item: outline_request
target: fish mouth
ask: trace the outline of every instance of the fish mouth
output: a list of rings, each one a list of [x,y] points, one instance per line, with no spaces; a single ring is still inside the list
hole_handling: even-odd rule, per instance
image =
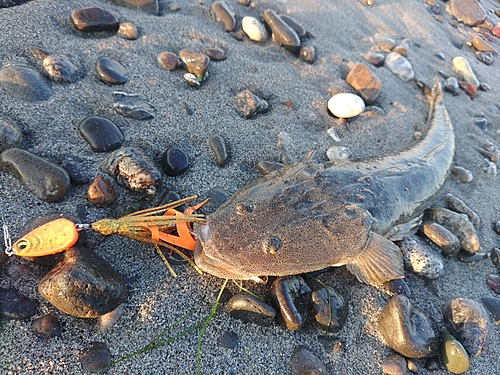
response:
[[[230,264],[222,260],[211,255],[210,253],[218,253],[217,248],[210,238],[210,229],[208,224],[195,223],[195,229],[198,235],[194,251],[194,260],[197,266],[203,271],[221,278],[241,280],[252,280],[263,284],[265,281],[258,277],[239,270]]]

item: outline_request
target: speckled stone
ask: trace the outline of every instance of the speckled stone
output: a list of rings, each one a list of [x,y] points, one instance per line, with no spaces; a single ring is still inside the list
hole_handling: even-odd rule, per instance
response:
[[[430,279],[435,279],[442,275],[444,268],[444,263],[440,254],[428,245],[417,236],[410,236],[405,238],[400,245],[403,255],[405,266],[417,274]]]
[[[70,178],[67,172],[61,167],[49,161],[24,150],[17,148],[11,148],[4,151],[0,155],[0,168],[6,172],[13,173],[25,186],[42,200],[49,202],[59,201],[67,194],[70,188]]]
[[[89,116],[81,121],[78,125],[78,131],[87,142],[94,152],[106,152],[115,150],[121,147],[124,138],[121,131],[113,122],[106,118],[98,116]]]
[[[121,37],[128,40],[134,40],[138,38],[138,33],[137,29],[134,24],[133,24],[129,22],[120,23],[120,25],[117,34]]]
[[[224,1],[215,1],[212,6],[212,10],[214,13],[217,22],[221,23],[226,31],[233,31],[236,27],[236,21],[235,14],[233,8],[231,4]]]
[[[157,61],[159,65],[163,68],[167,70],[172,71],[176,69],[179,63],[179,59],[177,55],[171,52],[161,52],[157,57]]]
[[[140,10],[153,15],[159,15],[159,5],[158,0],[112,0],[114,3],[131,8]]]
[[[301,276],[287,276],[285,277],[278,277],[273,283],[271,287],[270,294],[273,306],[280,312],[280,316],[277,320],[290,330],[298,330],[305,324],[311,299],[311,291],[309,287],[305,282]]]
[[[309,350],[303,346],[298,346],[294,351],[291,358],[291,363],[292,375],[330,375],[332,374],[328,369],[324,363],[314,354]]]
[[[70,19],[75,28],[84,32],[98,32],[105,31],[116,32],[119,27],[119,21],[113,14],[99,7],[91,7],[89,8],[82,8],[71,12]]]
[[[249,323],[253,323],[262,326],[270,326],[274,320],[276,315],[276,311],[274,308],[259,300],[253,296],[247,293],[238,293],[231,297],[227,304],[227,312],[234,318]]]
[[[12,288],[8,289],[0,287],[0,316],[2,316],[10,319],[23,320],[30,318],[38,313],[39,301],[32,299],[20,294],[17,290]]]
[[[126,117],[133,118],[137,120],[146,120],[151,119],[155,117],[155,110],[153,106],[144,100],[140,98],[138,94],[130,94],[125,92],[119,91],[114,91],[113,94],[113,107],[117,112]]]
[[[403,56],[395,52],[391,52],[386,56],[385,61],[385,66],[395,75],[399,78],[406,82],[414,79],[414,73],[411,65],[409,61]]]
[[[20,130],[14,122],[9,119],[5,117],[0,117],[0,153],[9,148],[15,148],[20,146],[22,142],[22,134]]]
[[[84,370],[90,373],[105,373],[108,369],[109,365],[112,360],[111,353],[105,344],[101,342],[93,342],[90,346],[81,350],[79,354],[78,359],[82,366]]]
[[[52,315],[45,315],[40,317],[33,320],[32,325],[32,330],[35,334],[37,336],[44,339],[56,337],[61,335],[62,329],[58,319]]]
[[[271,9],[267,9],[262,13],[262,17],[271,30],[272,32],[272,40],[277,43],[294,53],[298,53],[300,49],[300,39],[296,32]]]
[[[38,71],[25,64],[17,62],[12,62],[0,68],[0,84],[8,95],[21,100],[29,102],[41,101],[49,99],[52,95],[52,89],[49,81],[40,75]]]
[[[187,155],[181,148],[171,147],[163,153],[161,160],[161,164],[163,170],[167,176],[177,176],[183,173],[188,170],[189,166],[189,160]]]
[[[240,115],[247,119],[252,118],[255,114],[260,113],[265,113],[268,111],[269,107],[268,103],[264,100],[259,97],[248,90],[244,90],[235,96],[235,102],[236,108]]]
[[[124,67],[118,62],[110,58],[105,57],[101,57],[97,60],[96,67],[96,71],[99,79],[103,82],[113,85],[125,84],[129,80],[126,76],[126,71]]]

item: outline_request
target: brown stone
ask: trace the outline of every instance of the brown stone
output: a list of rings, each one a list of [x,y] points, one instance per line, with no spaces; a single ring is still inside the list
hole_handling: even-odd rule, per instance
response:
[[[200,81],[204,77],[205,73],[210,61],[210,58],[204,54],[194,52],[184,49],[179,52],[179,56],[181,60],[184,64],[189,73],[194,74]]]
[[[474,99],[476,95],[477,91],[477,87],[474,85],[470,83],[462,81],[460,81],[459,84],[462,89],[468,94],[471,99]]]
[[[108,206],[112,204],[116,199],[116,193],[114,189],[110,184],[110,183],[101,177],[97,176],[89,187],[88,192],[88,198],[89,202],[98,206]]]
[[[368,104],[374,103],[380,92],[381,88],[381,82],[374,76],[370,72],[367,67],[360,63],[356,63],[351,69],[347,76],[346,80],[359,94],[364,100]]]
[[[471,26],[475,26],[479,24],[485,20],[486,16],[486,12],[477,0],[452,0],[447,3],[446,8],[447,12],[454,16],[458,21]]]
[[[499,52],[488,42],[480,36],[476,35],[474,35],[471,40],[471,42],[473,46],[477,51],[486,52],[490,52],[494,55],[498,56]]]
[[[176,69],[178,65],[178,57],[174,53],[168,52],[161,52],[158,56],[157,58],[158,64],[162,67],[167,70],[172,71]]]

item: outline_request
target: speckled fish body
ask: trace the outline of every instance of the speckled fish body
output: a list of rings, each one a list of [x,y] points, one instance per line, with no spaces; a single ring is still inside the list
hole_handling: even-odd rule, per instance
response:
[[[452,125],[443,103],[441,88],[437,80],[430,99],[427,135],[414,147],[403,152],[366,161],[347,161],[339,163],[316,164],[303,162],[283,168],[243,188],[208,218],[207,224],[194,226],[200,243],[195,251],[195,261],[202,270],[220,277],[259,280],[258,276],[271,275],[281,276],[313,271],[332,266],[345,265],[362,281],[376,286],[404,276],[400,251],[392,242],[384,238],[394,226],[407,222],[420,215],[443,185],[452,165],[455,145]]]

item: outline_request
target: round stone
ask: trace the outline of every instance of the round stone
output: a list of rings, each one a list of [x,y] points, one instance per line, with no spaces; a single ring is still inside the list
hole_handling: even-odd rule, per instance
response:
[[[109,350],[104,343],[100,342],[93,342],[90,347],[81,350],[79,354],[79,360],[84,370],[90,373],[104,373],[107,371],[112,359],[111,354]]]
[[[220,48],[216,47],[212,48],[209,48],[204,51],[205,55],[209,57],[211,59],[209,60],[217,61],[221,61],[226,59],[226,54],[224,50]]]
[[[395,75],[399,78],[406,82],[410,81],[410,80],[414,79],[414,73],[411,65],[409,61],[405,57],[400,54],[395,52],[391,52],[386,56],[385,61],[385,66]]]
[[[163,170],[167,176],[176,176],[181,174],[185,172],[189,167],[189,161],[188,157],[184,151],[179,148],[173,147],[166,150],[162,156],[161,163]]]
[[[98,7],[91,7],[89,8],[84,8],[72,11],[70,16],[70,20],[77,29],[84,32],[96,32],[107,31],[116,32],[119,27],[119,22],[117,18],[106,10]]]
[[[363,112],[365,108],[365,104],[362,98],[357,95],[349,93],[340,93],[331,97],[328,102],[328,108],[331,113],[335,116],[341,118],[351,118],[356,116]]]
[[[264,24],[259,20],[253,17],[245,16],[242,20],[242,29],[245,34],[252,40],[258,42],[264,42],[268,40],[269,36],[266,28]]]
[[[99,116],[90,116],[81,121],[78,126],[78,130],[79,132],[89,144],[91,148],[94,152],[104,152],[116,150],[121,146],[124,138],[120,129],[110,120]]]
[[[331,373],[323,362],[313,353],[309,350],[303,346],[298,346],[294,351],[291,358],[291,365],[292,375],[315,374],[330,375]]]
[[[8,289],[0,287],[0,315],[9,319],[24,320],[28,319],[38,313],[39,302],[35,299],[31,299],[19,293],[16,289],[10,288]]]
[[[50,338],[58,336],[61,336],[61,326],[58,319],[52,315],[45,315],[35,319],[32,323],[32,329],[35,334],[36,335],[41,338]]]
[[[169,52],[161,52],[157,57],[157,61],[159,65],[163,68],[167,70],[172,71],[176,69],[179,63],[179,59],[177,55],[173,53]]]
[[[393,375],[407,375],[407,365],[406,361],[404,357],[398,354],[392,354],[383,362],[382,367],[384,374]]]
[[[444,367],[450,372],[454,374],[461,374],[468,370],[470,362],[469,357],[466,351],[459,341],[449,334],[443,332],[442,336],[441,351],[441,361]]]
[[[7,94],[15,98],[29,102],[41,101],[49,99],[52,94],[52,89],[49,81],[42,77],[38,71],[22,63],[13,62],[3,66],[0,70],[0,84]]]
[[[105,57],[101,57],[97,60],[96,67],[96,71],[99,79],[104,82],[110,84],[114,85],[123,84],[129,81],[126,75],[126,71],[124,67],[118,62],[110,58]]]

